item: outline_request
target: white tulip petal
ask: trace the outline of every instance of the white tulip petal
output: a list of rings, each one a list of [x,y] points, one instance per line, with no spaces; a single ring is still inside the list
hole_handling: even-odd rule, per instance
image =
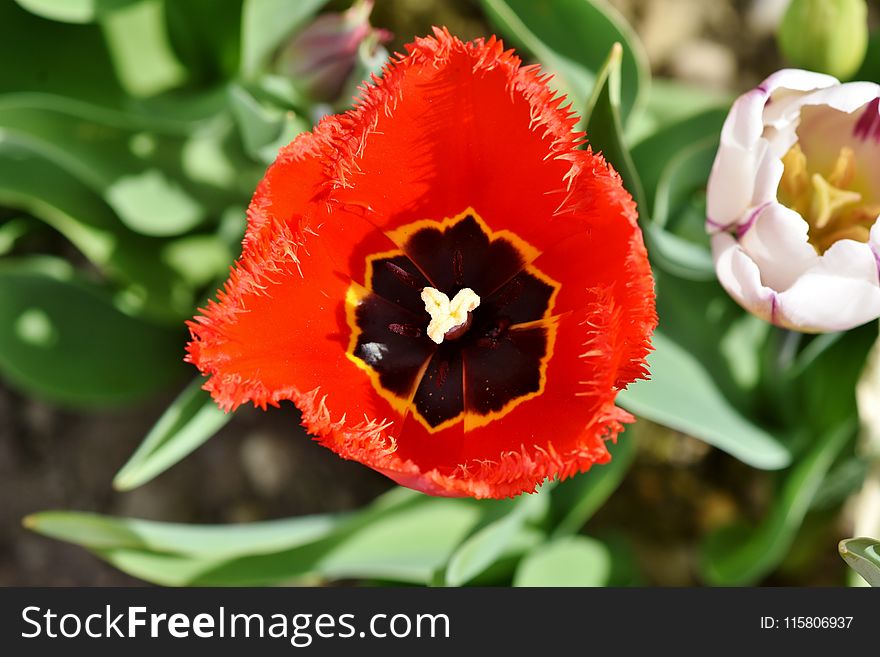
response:
[[[716,230],[734,225],[752,203],[757,175],[762,163],[767,147],[767,142],[761,138],[752,148],[746,149],[736,145],[722,145],[718,151],[710,175],[707,190],[707,210],[710,229]]]
[[[781,157],[788,149],[775,156],[769,147],[763,157],[756,174],[755,186],[753,192],[752,205],[757,207],[769,202],[776,200],[778,188],[784,172],[784,167]],[[770,148],[775,146],[771,141]]]
[[[765,320],[772,321],[775,304],[775,292],[762,284],[759,268],[744,251],[733,237],[726,233],[720,233],[713,236],[711,241],[717,276],[721,284],[731,297],[747,310]]]
[[[762,88],[756,88],[738,97],[734,103],[723,125],[721,135],[721,146],[738,146],[742,149],[751,149],[761,137],[764,127],[762,116],[762,112],[768,96]]]
[[[801,99],[800,105],[826,105],[843,112],[852,113],[880,95],[880,85],[869,82],[851,82],[828,88],[818,90]]]
[[[762,283],[776,291],[786,290],[803,274],[818,263],[820,257],[808,240],[808,225],[798,213],[776,202],[766,205],[758,211],[750,226],[744,226],[739,241],[741,247],[755,263],[759,270]]]
[[[777,315],[780,321],[789,327],[805,331],[832,331],[847,330],[880,317],[880,279],[877,260],[871,245],[851,240],[839,240],[820,259],[818,263],[804,274],[787,290],[778,295]]]
[[[779,129],[796,121],[802,99],[816,90],[839,85],[839,81],[832,76],[795,69],[785,69],[775,73],[762,82],[759,88],[765,89],[770,99],[763,109],[763,124]]]
[[[778,89],[785,89],[797,91],[810,91],[840,84],[839,80],[833,76],[800,69],[782,69],[767,77],[758,87],[765,89],[769,95],[773,95]]]

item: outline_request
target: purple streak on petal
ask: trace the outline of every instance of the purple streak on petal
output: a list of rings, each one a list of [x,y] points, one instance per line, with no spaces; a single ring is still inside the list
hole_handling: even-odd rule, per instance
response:
[[[864,141],[870,137],[880,144],[880,96],[870,101],[855,125],[853,131],[854,136]]]
[[[706,218],[706,223],[710,226],[717,229],[721,230],[725,230],[729,228],[731,224],[730,223],[726,224],[721,223],[716,221],[709,217]]]
[[[777,319],[778,305],[778,297],[776,292],[772,290],[771,295],[771,306],[770,319],[771,323],[778,325]]]
[[[741,239],[745,234],[754,224],[759,214],[772,202],[768,201],[755,208],[748,216],[745,222],[737,227],[736,234],[737,239]]]

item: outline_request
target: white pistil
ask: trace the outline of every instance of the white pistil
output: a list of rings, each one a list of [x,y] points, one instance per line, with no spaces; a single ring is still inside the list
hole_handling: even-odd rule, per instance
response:
[[[429,314],[431,319],[427,328],[427,334],[436,344],[441,344],[446,334],[450,331],[468,322],[468,313],[476,309],[480,303],[480,297],[470,288],[461,289],[451,301],[447,295],[432,287],[424,287],[421,293],[421,298],[425,304],[425,309]]]

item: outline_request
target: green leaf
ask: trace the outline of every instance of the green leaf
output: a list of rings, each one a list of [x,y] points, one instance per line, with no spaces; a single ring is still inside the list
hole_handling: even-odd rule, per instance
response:
[[[707,110],[668,126],[635,144],[630,152],[643,184],[648,206],[653,207],[657,189],[664,172],[673,157],[694,144],[710,138],[718,139],[727,112],[727,108]],[[708,178],[708,168],[704,180]]]
[[[192,293],[181,287],[179,277],[168,264],[155,260],[155,252],[163,246],[164,242],[135,234],[120,223],[110,207],[94,192],[73,176],[7,135],[0,135],[0,204],[24,210],[61,233],[95,266],[117,282],[136,289],[141,311],[144,315],[177,323],[192,310],[193,302]]]
[[[299,0],[295,2],[288,0],[245,0],[242,12],[241,57],[240,70],[245,79],[253,77],[262,69],[272,54],[281,46],[282,42],[308,21],[326,4],[328,0]]]
[[[158,522],[128,518],[115,518],[89,513],[62,511],[44,511],[26,517],[23,522],[28,529],[49,537],[69,542],[94,550],[126,549],[174,554],[203,559],[227,560],[243,555],[267,554],[297,547],[324,538],[350,518],[348,514],[314,515],[236,525],[198,525]]]
[[[593,150],[601,152],[605,158],[618,172],[623,180],[624,186],[632,195],[640,211],[647,212],[641,182],[625,143],[620,115],[621,105],[621,65],[623,50],[619,43],[614,43],[605,63],[598,74],[593,92],[587,104],[586,116],[586,128]]]
[[[556,539],[535,549],[523,559],[517,570],[513,584],[520,587],[544,587],[553,586],[576,587],[588,587],[601,586],[606,583],[611,571],[611,557],[604,545],[598,541],[584,536],[569,536]]]
[[[794,412],[799,413],[802,422],[812,429],[814,435],[828,431],[858,414],[855,390],[878,334],[877,322],[872,322],[840,334],[838,339],[822,337],[814,339],[810,346],[818,342],[819,346],[814,353],[803,358],[798,366],[797,361],[784,382],[786,391],[793,393],[791,402]]]
[[[449,561],[445,575],[445,583],[450,586],[461,586],[480,574],[505,553],[509,545],[520,532],[533,510],[541,503],[537,495],[524,495],[509,503],[500,517],[491,521],[474,533],[457,548]]]
[[[460,501],[434,498],[413,507],[373,521],[321,557],[317,570],[326,577],[335,578],[351,577],[387,579],[416,583],[428,583],[437,569],[441,567],[479,519],[479,507]]]
[[[643,112],[639,114],[637,121],[631,123],[626,135],[633,144],[637,144],[682,123],[686,123],[697,116],[713,112],[721,113],[722,121],[735,97],[731,94],[710,89],[703,86],[691,85],[674,80],[654,77],[652,81]],[[685,146],[689,142],[683,141],[680,145]]]
[[[608,52],[616,42],[623,45],[621,105],[623,120],[627,118],[640,103],[641,95],[648,86],[650,79],[647,57],[633,30],[617,12],[605,0],[555,0],[551,2],[535,2],[531,0],[481,0],[481,4],[491,22],[516,45],[531,53],[550,71],[559,77],[552,83],[572,101],[576,109],[581,110],[583,101],[588,97]]]
[[[163,328],[124,314],[114,307],[108,298],[76,276],[65,262],[32,259],[19,261],[8,260],[0,266],[0,370],[9,382],[28,392],[62,404],[96,406],[116,405],[140,400],[174,382],[181,375],[182,332]]]
[[[230,247],[220,236],[212,234],[205,235],[191,235],[174,240],[164,246],[160,254],[160,259],[190,285],[194,287],[201,287],[223,276],[228,272],[229,264],[236,258]]]
[[[168,35],[165,14],[165,2],[161,0],[141,0],[136,3],[124,6],[101,17],[101,25],[117,75],[124,89],[130,94],[137,97],[147,97],[180,86],[186,79],[187,73],[172,49]]]
[[[114,73],[104,39],[98,25],[82,25],[74,29],[65,24],[49,21],[30,13],[14,2],[1,2],[0,7],[0,62],[15,62],[14,66],[0,66],[0,92],[5,93],[26,91],[59,94],[122,106],[124,95]],[[61,0],[55,5],[70,4]]]
[[[11,251],[15,246],[19,239],[28,233],[31,227],[31,223],[29,219],[21,217],[8,220],[0,226],[0,256],[5,255]],[[2,198],[2,192],[0,192],[0,198]],[[2,180],[2,175],[0,175],[0,180]]]
[[[716,280],[715,268],[705,227],[705,186],[717,148],[718,136],[714,135],[683,148],[670,158],[657,183],[651,223],[644,226],[652,259],[667,271],[683,278],[700,281]]]
[[[242,0],[187,0],[165,3],[165,9],[169,39],[176,55],[187,70],[190,83],[201,87],[225,82],[238,74],[240,55]]]
[[[261,103],[245,89],[239,85],[231,85],[229,89],[230,109],[236,120],[245,150],[251,157],[268,164],[275,160],[279,147],[290,142],[296,135],[310,128],[306,121],[292,112],[269,106]]]
[[[106,192],[107,200],[131,229],[144,235],[163,236],[181,234],[191,229],[200,223],[204,215],[201,205],[174,180],[158,169],[148,169],[140,173],[120,177],[108,186]]]
[[[726,586],[753,584],[772,571],[785,556],[805,516],[831,465],[853,434],[855,422],[849,422],[819,437],[802,459],[788,472],[767,516],[757,528],[730,527],[709,536],[703,547],[701,570],[706,581],[711,584]]]
[[[639,174],[625,142],[620,117],[620,67],[622,51],[618,43],[614,45],[605,65],[598,75],[595,88],[587,106],[587,130],[592,148],[602,153],[606,160],[620,173],[625,188],[634,196],[640,215],[640,223],[652,261],[666,270],[696,280],[711,280],[715,277],[713,260],[707,249],[666,230],[663,225],[670,211],[671,202],[669,198],[673,191],[678,193],[685,184],[679,180],[684,177],[679,170],[684,168],[679,162],[669,169],[668,179],[663,186],[665,193],[661,222],[648,220],[651,214]],[[688,165],[685,172],[691,176],[685,179],[692,184],[695,168],[698,180],[704,181],[703,174],[708,175],[708,165],[704,171],[691,164],[692,156],[688,151],[683,162]],[[702,149],[698,155],[705,156]]]
[[[697,358],[666,335],[665,331],[657,330],[653,336],[654,351],[648,358],[651,379],[632,384],[618,396],[619,404],[632,413],[699,438],[754,467],[764,469],[780,469],[790,464],[791,455],[779,440],[750,421],[733,407]]]
[[[86,117],[54,108],[29,105],[27,97],[7,96],[0,98],[0,126],[4,140],[8,139],[55,164],[80,180],[105,199],[127,226],[140,233],[152,236],[176,235],[188,231],[204,219],[209,209],[219,209],[232,198],[239,198],[235,191],[221,188],[202,189],[185,178],[181,169],[181,149],[185,142],[181,139],[146,133],[137,133],[106,124],[94,122]]]
[[[182,459],[217,433],[231,419],[232,414],[221,411],[208,393],[201,388],[202,382],[201,376],[190,384],[167,409],[150,431],[136,451],[114,478],[113,485],[119,490],[129,490],[144,484]]]
[[[86,547],[125,572],[152,582],[169,585],[266,585],[318,577],[327,579],[358,578],[427,584],[447,561],[455,548],[481,518],[480,507],[471,500],[431,498],[406,489],[394,489],[358,513],[303,517],[265,523],[221,526],[192,526],[58,512],[31,515],[25,523],[36,531]]]
[[[839,552],[844,561],[860,575],[871,587],[880,587],[880,541],[870,538],[851,538],[840,541],[839,546]]]
[[[19,5],[34,14],[52,20],[68,23],[92,23],[102,16],[115,10],[142,1],[140,0],[15,0]]]
[[[593,466],[588,472],[580,474],[558,484],[551,494],[551,522],[553,536],[558,537],[577,533],[614,492],[623,480],[635,455],[638,424],[627,429],[617,440],[615,444],[605,443],[612,455],[610,463]]]
[[[479,520],[481,510],[468,500],[453,500],[415,495],[410,491],[391,491],[396,495],[401,492],[407,493],[402,497],[373,505],[355,515],[336,533],[319,542],[291,550],[272,554],[242,557],[203,571],[188,583],[199,585],[259,585],[294,581],[307,577],[380,579],[424,585],[434,580],[435,573],[449,558],[452,552]]]

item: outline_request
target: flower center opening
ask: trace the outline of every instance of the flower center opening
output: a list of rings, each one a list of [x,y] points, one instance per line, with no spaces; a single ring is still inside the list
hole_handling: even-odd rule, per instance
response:
[[[862,119],[856,120],[857,113],[851,115],[828,108],[807,107],[802,110],[801,128],[814,144],[805,146],[807,153],[802,149],[800,141],[792,146],[782,159],[784,168],[778,191],[779,201],[799,213],[809,225],[808,239],[820,256],[840,239],[850,239],[861,242],[868,242],[871,227],[880,213],[880,204],[866,182],[872,174],[870,167],[864,160],[864,145],[871,136],[860,129],[865,118],[877,113],[876,103],[870,103],[861,115]],[[817,134],[826,139],[839,138],[841,146],[835,151],[828,151],[825,143],[817,139]]]
[[[400,249],[367,256],[364,285],[351,284],[346,301],[346,317],[351,333],[347,355],[369,376],[375,390],[403,416],[413,416],[432,434],[462,422],[465,430],[482,426],[507,414],[517,405],[543,392],[545,375],[555,339],[556,323],[551,311],[560,285],[529,264],[539,252],[509,231],[493,232],[472,209],[454,217],[443,221],[425,220],[406,225],[389,235]]]

